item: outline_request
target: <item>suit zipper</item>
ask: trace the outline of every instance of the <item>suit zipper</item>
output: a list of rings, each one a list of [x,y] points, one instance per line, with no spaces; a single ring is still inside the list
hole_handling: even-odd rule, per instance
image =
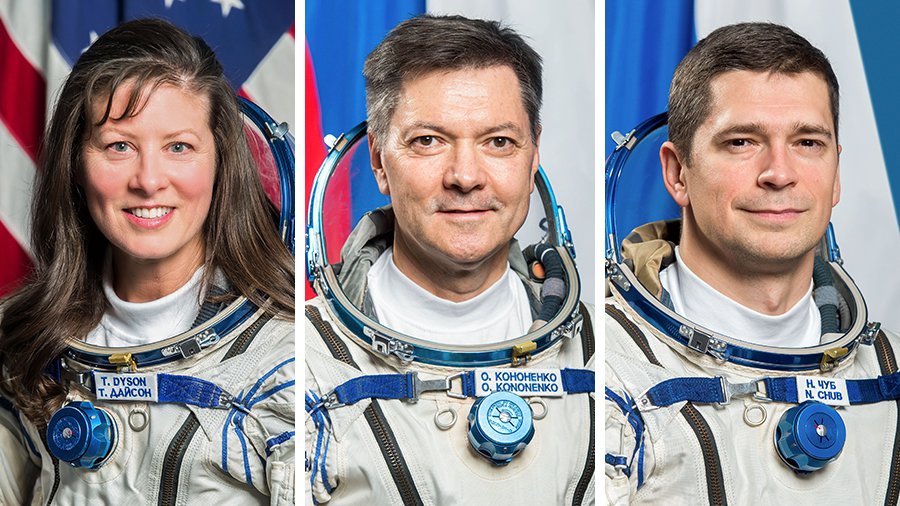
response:
[[[377,400],[372,400],[370,405],[364,410],[364,415],[373,433],[388,467],[396,487],[404,505],[419,505],[423,504],[398,444],[388,424]],[[335,333],[330,324],[323,320],[317,308],[306,306],[305,313],[308,319],[316,329],[335,358],[359,370],[359,366],[355,362],[346,346]]]
[[[178,480],[184,457],[188,446],[199,427],[199,421],[192,412],[171,441],[164,458],[161,474],[160,489],[158,500],[159,506],[176,504],[178,495]],[[268,312],[259,317],[237,337],[222,359],[222,362],[241,354],[247,349],[260,330],[272,317]]]
[[[311,306],[306,306],[305,313],[308,319],[314,326],[322,337],[334,357],[343,362],[359,370],[359,366],[355,363],[346,346],[336,335],[332,327],[323,320],[317,309]]]
[[[47,500],[46,506],[50,506],[53,502],[53,500],[60,484],[59,460],[51,455],[51,459],[54,471],[54,481]],[[48,448],[46,427],[39,429],[39,434],[43,443],[45,448]]]
[[[705,465],[706,473],[708,498],[710,506],[725,506],[727,503],[721,466],[714,438],[708,424],[693,404],[689,402],[680,411],[695,433],[699,442]]]
[[[588,452],[584,469],[575,490],[572,502],[573,506],[578,506],[583,503],[585,494],[593,476],[595,471],[595,399],[589,395],[588,400],[590,426]],[[582,337],[583,357],[585,365],[594,354],[594,335],[592,322],[586,307],[581,303],[580,308],[584,318],[582,329]]]
[[[605,305],[606,313],[614,319],[630,336],[645,355],[649,361],[655,365],[662,367],[649,345],[645,337],[638,327],[630,320],[627,317],[621,310],[610,304]]]
[[[377,402],[373,400],[363,413],[378,443],[387,464],[404,505],[422,505],[423,503],[416,489],[406,463],[399,449],[396,441]]]
[[[192,411],[171,442],[165,456],[160,479],[161,487],[158,502],[158,506],[175,506],[178,494],[179,476],[185,454],[189,444],[199,427],[199,422]]]
[[[898,493],[900,493],[900,401],[894,401],[897,408],[897,424],[894,441],[888,486],[884,502],[884,506],[896,506],[898,499]],[[897,372],[897,363],[893,352],[884,332],[879,332],[874,343],[882,375],[887,375]]]

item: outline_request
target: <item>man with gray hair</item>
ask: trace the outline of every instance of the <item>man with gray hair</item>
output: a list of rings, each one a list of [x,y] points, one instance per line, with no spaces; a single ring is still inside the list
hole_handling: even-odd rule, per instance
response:
[[[828,220],[840,197],[838,125],[838,81],[825,55],[790,28],[766,23],[745,23],[719,28],[698,43],[678,65],[669,92],[668,139],[659,149],[664,187],[682,210],[681,220],[645,224],[607,251],[608,297],[606,309],[606,491],[609,504],[810,504],[824,501],[853,504],[897,504],[900,479],[899,377],[893,347],[897,339],[869,321],[863,297],[844,269]]]
[[[343,247],[340,264],[315,266],[315,286],[319,297],[306,306],[307,482],[314,502],[342,504],[458,504],[462,503],[591,504],[594,496],[593,331],[589,309],[578,301],[579,281],[569,249],[551,237],[522,250],[514,238],[527,217],[532,190],[553,195],[539,168],[541,86],[541,58],[518,34],[496,22],[427,14],[405,21],[393,29],[365,61],[370,160],[379,191],[391,198],[391,205],[366,214]],[[548,238],[566,227],[548,215]]]

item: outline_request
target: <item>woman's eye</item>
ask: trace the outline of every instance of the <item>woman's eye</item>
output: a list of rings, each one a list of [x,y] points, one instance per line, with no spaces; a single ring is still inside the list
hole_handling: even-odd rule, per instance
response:
[[[116,152],[121,153],[125,153],[128,149],[128,144],[125,142],[115,142],[111,144],[110,143],[109,148]]]
[[[172,152],[178,153],[182,153],[188,150],[189,146],[185,143],[177,142],[172,144],[171,148]]]

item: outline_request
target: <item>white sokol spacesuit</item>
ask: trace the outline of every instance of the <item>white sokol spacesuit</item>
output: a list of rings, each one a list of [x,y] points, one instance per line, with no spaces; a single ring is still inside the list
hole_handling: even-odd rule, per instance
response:
[[[896,335],[881,331],[878,324],[869,322],[863,297],[842,267],[831,229],[817,251],[813,297],[822,315],[823,333],[818,346],[794,348],[764,346],[706,329],[675,313],[659,273],[675,260],[674,248],[680,234],[680,221],[656,222],[639,227],[619,245],[608,218],[607,235],[612,241],[607,250],[606,356],[605,450],[606,500],[610,504],[897,504],[900,487],[900,393],[897,389]],[[614,194],[609,185],[620,176],[607,164],[607,195]],[[616,218],[614,206],[607,200],[607,215]],[[624,137],[621,145],[634,149],[632,140]],[[652,144],[647,153],[659,151]]]
[[[226,394],[218,406],[208,406],[197,394],[170,397],[170,402],[126,402],[100,399],[69,381],[68,401],[88,401],[111,417],[117,435],[111,451],[99,468],[73,467],[49,454],[45,438],[54,437],[52,425],[43,435],[7,402],[0,403],[0,458],[4,463],[4,472],[0,474],[0,504],[23,504],[30,496],[33,504],[202,504],[232,505],[263,504],[294,504],[294,324],[257,309],[244,307],[249,313],[215,343],[184,359],[179,351],[177,360],[137,370],[139,374],[168,375],[209,382]],[[135,355],[164,348],[151,345],[138,348],[82,348],[103,357],[130,352]],[[88,377],[73,371],[87,371],[89,366],[67,352],[65,378]],[[240,299],[197,329],[209,328],[241,305]]]
[[[403,504],[593,504],[594,497],[594,410],[592,313],[577,301],[577,274],[569,256],[563,255],[570,290],[557,314],[544,326],[518,339],[481,346],[440,345],[394,332],[378,324],[366,288],[366,273],[393,238],[393,212],[387,207],[365,215],[344,245],[340,265],[328,265],[320,256],[320,229],[316,224],[328,175],[327,163],[320,172],[311,201],[308,260],[319,297],[306,305],[306,482],[308,502],[340,505]],[[524,448],[497,457],[497,464],[477,452],[470,441],[468,415],[474,403],[493,399],[485,391],[476,397],[466,382],[466,373],[480,367],[478,373],[522,376],[580,374],[582,387],[565,386],[565,396],[523,396],[523,411],[534,414],[533,436]],[[539,306],[541,284],[529,278],[525,258],[514,240],[510,245],[509,264],[525,285],[533,310]],[[345,387],[383,379],[408,379],[410,387],[405,393],[386,393],[384,389],[360,393],[348,401]],[[335,149],[348,149],[340,139]],[[520,388],[528,382],[510,383]]]

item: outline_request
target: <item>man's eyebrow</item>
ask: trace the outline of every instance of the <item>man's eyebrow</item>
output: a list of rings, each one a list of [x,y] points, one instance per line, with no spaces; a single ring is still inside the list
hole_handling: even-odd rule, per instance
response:
[[[764,125],[757,123],[744,123],[730,126],[714,134],[713,139],[716,142],[721,142],[734,135],[764,135],[768,133],[768,129]],[[829,139],[833,138],[833,133],[827,128],[823,126],[811,123],[803,123],[797,122],[792,127],[792,135],[820,135]]]
[[[483,130],[478,132],[477,136],[480,137],[503,131],[512,131],[515,135],[520,136],[525,135],[521,128],[514,122],[505,122],[492,126],[488,127]],[[453,135],[448,130],[436,124],[425,122],[415,122],[405,127],[402,131],[404,136],[410,132],[417,129],[430,130],[449,137]]]
[[[729,126],[726,128],[717,132],[713,136],[713,141],[718,143],[726,140],[726,139],[735,135],[763,135],[768,131],[761,123],[743,123]]]
[[[506,122],[486,129],[480,133],[480,136],[488,135],[502,131],[507,130],[511,131],[518,136],[524,135],[524,133],[516,123],[510,122]]]
[[[821,125],[805,123],[798,123],[794,125],[794,130],[795,134],[808,135],[820,135],[830,139],[834,138],[831,130]]]
[[[428,130],[434,131],[443,135],[447,135],[448,133],[446,130],[439,126],[431,123],[418,121],[410,124],[404,127],[401,131],[404,136],[409,132],[413,130],[419,129]]]

